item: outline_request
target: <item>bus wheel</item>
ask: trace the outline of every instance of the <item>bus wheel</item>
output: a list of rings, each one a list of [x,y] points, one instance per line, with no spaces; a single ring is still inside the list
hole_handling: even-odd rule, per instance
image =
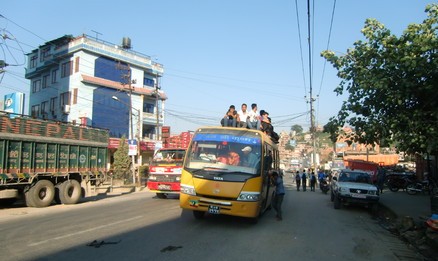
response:
[[[55,188],[52,182],[51,182],[47,180],[39,180],[36,184],[28,189],[25,194],[27,206],[32,207],[45,207],[49,206],[52,202],[54,198],[55,194]]]
[[[156,193],[156,196],[161,199],[166,199],[167,198],[166,194],[162,193]]]
[[[60,203],[65,204],[75,204],[80,200],[81,194],[81,187],[78,181],[73,179],[62,182],[58,187],[57,185],[57,195],[56,199],[58,199]]]
[[[205,212],[203,211],[193,211],[193,214],[196,219],[203,219],[205,214]]]

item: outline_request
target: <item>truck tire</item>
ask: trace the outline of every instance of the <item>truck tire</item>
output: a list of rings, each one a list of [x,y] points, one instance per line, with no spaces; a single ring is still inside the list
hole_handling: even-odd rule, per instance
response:
[[[53,183],[48,180],[40,180],[37,182],[25,192],[26,204],[27,206],[40,208],[41,207],[45,207],[49,206],[52,202],[54,198],[55,194],[55,188],[53,184]]]
[[[80,200],[81,194],[81,188],[80,183],[76,180],[72,179],[63,182],[58,186],[57,187],[57,198],[61,204],[75,204]]]

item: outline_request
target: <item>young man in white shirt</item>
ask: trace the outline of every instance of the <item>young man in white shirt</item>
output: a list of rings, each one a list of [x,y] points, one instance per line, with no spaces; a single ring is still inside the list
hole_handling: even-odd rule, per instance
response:
[[[248,112],[249,119],[248,117],[247,122],[247,124],[250,129],[255,129],[259,130],[260,128],[261,121],[260,120],[260,116],[257,110],[257,104],[253,103],[251,106],[251,111]]]
[[[239,122],[237,123],[237,127],[246,128],[247,128],[247,121],[249,118],[249,113],[247,111],[247,106],[244,102],[241,106],[241,110],[240,110],[237,112],[239,116]]]

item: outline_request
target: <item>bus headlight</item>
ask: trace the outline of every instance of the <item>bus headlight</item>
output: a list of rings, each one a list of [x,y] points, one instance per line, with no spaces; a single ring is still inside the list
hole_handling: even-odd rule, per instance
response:
[[[180,192],[185,194],[192,195],[196,195],[196,194],[195,190],[193,186],[185,185],[186,184],[181,184],[180,188]]]
[[[177,176],[176,179],[176,181],[180,181],[181,177],[180,179],[180,176]]]
[[[260,198],[260,193],[258,192],[243,192],[245,191],[241,192],[237,199],[239,201],[258,201]]]
[[[156,176],[152,175],[151,174],[148,178],[148,180],[157,180]]]

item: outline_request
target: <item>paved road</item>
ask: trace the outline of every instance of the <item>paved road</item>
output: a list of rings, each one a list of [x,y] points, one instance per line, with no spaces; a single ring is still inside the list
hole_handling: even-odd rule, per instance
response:
[[[2,243],[2,260],[193,260],[356,260],[416,260],[420,258],[403,243],[381,227],[371,217],[366,209],[356,207],[334,210],[328,195],[317,192],[296,192],[290,181],[286,180],[287,193],[284,203],[284,220],[280,222],[275,220],[273,211],[267,212],[256,225],[249,224],[245,219],[222,216],[207,216],[203,221],[195,220],[190,212],[180,210],[177,199],[156,199],[152,193],[146,191],[69,206],[57,205],[42,209],[28,208],[0,209],[0,236]]]

